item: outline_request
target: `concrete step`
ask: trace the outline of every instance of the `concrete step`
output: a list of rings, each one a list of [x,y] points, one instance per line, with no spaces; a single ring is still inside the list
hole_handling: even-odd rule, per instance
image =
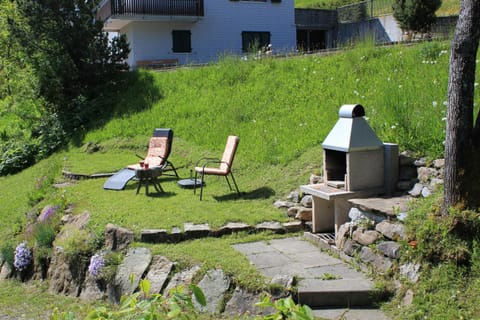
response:
[[[335,309],[327,308],[321,309],[313,309],[314,316],[322,319],[335,320],[343,319],[344,320],[390,320],[382,311],[377,309],[361,308],[333,308]]]
[[[367,279],[360,279],[341,279],[331,280],[309,279],[300,281],[298,288],[298,302],[307,305],[312,308],[325,307],[340,307],[344,308],[357,307],[365,307],[372,306],[375,302],[375,291],[373,282]]]

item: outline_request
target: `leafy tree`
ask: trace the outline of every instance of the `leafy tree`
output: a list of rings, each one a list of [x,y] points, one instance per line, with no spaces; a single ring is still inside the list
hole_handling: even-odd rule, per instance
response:
[[[125,37],[118,37],[110,41],[108,35],[102,31],[103,23],[95,18],[96,0],[75,1],[63,0],[41,0],[37,1],[23,0],[0,0],[0,71],[0,175],[17,172],[55,151],[73,133],[87,125],[107,108],[107,93],[113,90],[113,85],[121,78],[117,75],[128,68],[125,62],[129,49]]]
[[[401,28],[403,31],[422,32],[427,32],[436,19],[435,12],[441,7],[441,0],[395,0],[393,6],[393,14],[395,18],[399,23]]]
[[[91,116],[101,107],[93,103],[93,99],[101,94],[102,90],[115,79],[117,73],[128,68],[124,61],[128,55],[129,49],[125,37],[116,37],[109,43],[108,35],[102,31],[103,23],[95,18],[95,10],[98,1],[44,0],[35,1],[23,0],[17,0],[18,7],[26,24],[11,23],[13,32],[31,58],[31,62],[39,79],[40,95],[45,98],[52,113],[57,113],[66,130],[70,131],[86,123]]]
[[[448,104],[445,149],[445,182],[444,191],[443,214],[447,215],[449,207],[456,206],[464,206],[471,209],[480,207],[480,186],[478,182],[480,177],[480,170],[478,166],[480,162],[480,111],[474,122],[474,96],[476,60],[480,37],[480,0],[463,0],[461,3],[460,12],[451,47],[448,93]]]

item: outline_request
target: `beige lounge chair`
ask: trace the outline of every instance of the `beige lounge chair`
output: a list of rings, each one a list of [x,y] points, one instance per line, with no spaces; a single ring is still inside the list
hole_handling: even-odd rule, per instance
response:
[[[231,191],[233,191],[232,187],[228,178],[228,175],[230,175],[233,181],[237,194],[240,195],[240,192],[232,172],[232,165],[238,145],[239,141],[239,137],[235,136],[229,136],[227,140],[226,146],[223,155],[221,159],[215,158],[202,158],[197,161],[195,168],[195,181],[197,181],[198,174],[200,174],[201,183],[200,184],[200,200],[202,200],[204,180],[204,175],[211,175],[224,176]],[[195,182],[194,189],[194,193],[195,195],[197,185]],[[211,167],[212,164],[219,164],[215,167]]]
[[[159,167],[162,169],[162,175],[170,175],[179,178],[176,170],[172,163],[168,159],[172,148],[173,136],[173,129],[155,129],[152,138],[150,138],[147,154],[145,157],[138,155],[136,155],[140,158],[152,168]],[[138,162],[137,164],[130,165],[126,168],[133,170],[136,170],[140,168],[140,164]],[[173,174],[165,174],[169,171],[173,171]]]

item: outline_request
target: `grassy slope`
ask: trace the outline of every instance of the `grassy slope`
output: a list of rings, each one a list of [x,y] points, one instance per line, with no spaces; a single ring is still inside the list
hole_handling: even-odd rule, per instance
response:
[[[10,239],[24,223],[28,199],[38,198],[36,187],[40,177],[51,172],[58,176],[61,166],[75,172],[90,173],[114,171],[136,161],[135,152],[143,152],[153,127],[172,127],[175,131],[174,147],[171,159],[180,169],[181,175],[185,177],[196,160],[201,156],[221,155],[227,134],[237,134],[242,138],[235,163],[237,180],[245,196],[240,199],[229,196],[224,180],[208,177],[205,200],[201,202],[188,190],[177,188],[175,181],[163,180],[162,184],[168,193],[159,197],[135,195],[134,184],[130,183],[124,192],[102,191],[104,179],[80,181],[57,191],[53,199],[44,200],[39,207],[52,202],[74,203],[76,214],[87,210],[92,214],[91,227],[100,233],[108,221],[138,231],[144,228],[169,228],[187,222],[208,223],[215,228],[229,221],[255,223],[266,220],[286,221],[284,213],[273,208],[271,203],[307,181],[311,172],[321,169],[321,143],[337,119],[338,108],[345,103],[363,103],[371,124],[383,141],[398,142],[401,150],[412,149],[431,157],[441,156],[443,138],[448,58],[442,51],[447,44],[427,43],[419,46],[382,48],[365,45],[338,55],[321,57],[315,56],[279,60],[267,59],[246,62],[230,58],[217,65],[171,72],[132,74],[137,80],[117,98],[116,111],[108,122],[85,135],[75,146],[17,175],[0,178],[1,225],[0,232],[1,239]],[[221,266],[237,277],[236,282],[253,288],[260,286],[258,276],[245,259],[231,250],[227,244],[242,241],[252,241],[251,237],[242,237],[189,242],[178,246],[150,246],[154,252],[165,254],[184,265],[202,262],[206,267]],[[83,145],[88,142],[96,143],[102,149],[94,153],[85,153]]]
[[[295,7],[300,8],[329,8],[332,6],[336,7],[338,2],[344,3],[344,1],[338,0],[295,0]],[[458,14],[459,8],[459,0],[443,0],[441,6],[437,12],[436,11],[437,16],[446,16]],[[357,1],[350,1],[351,4]],[[382,0],[378,2],[383,2]]]

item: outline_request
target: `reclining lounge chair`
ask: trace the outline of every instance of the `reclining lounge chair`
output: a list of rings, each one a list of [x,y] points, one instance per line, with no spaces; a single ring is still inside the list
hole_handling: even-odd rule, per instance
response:
[[[150,168],[155,168],[160,167],[162,171],[162,175],[166,175],[179,177],[173,164],[168,159],[171,151],[173,139],[173,129],[155,129],[152,138],[150,139],[147,154],[145,157],[137,155],[140,158],[146,163],[148,163]],[[128,182],[135,177],[135,170],[140,168],[139,163],[131,165],[124,169],[123,169],[116,173],[105,182],[104,189],[117,190],[123,190]],[[172,171],[174,173],[164,173]]]

